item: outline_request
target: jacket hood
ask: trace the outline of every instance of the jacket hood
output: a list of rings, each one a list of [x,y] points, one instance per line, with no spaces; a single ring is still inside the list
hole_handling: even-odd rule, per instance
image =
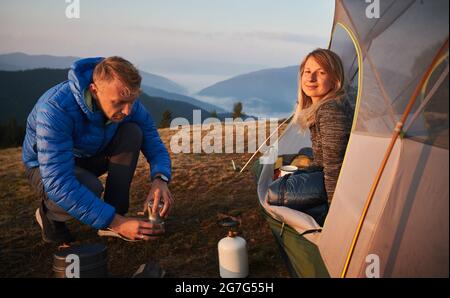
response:
[[[72,92],[78,104],[82,110],[87,116],[90,119],[96,118],[95,113],[91,112],[85,102],[84,93],[86,89],[92,81],[93,71],[96,65],[101,62],[105,58],[101,57],[96,57],[92,58],[87,58],[78,60],[73,63],[69,71],[68,75],[69,85]]]

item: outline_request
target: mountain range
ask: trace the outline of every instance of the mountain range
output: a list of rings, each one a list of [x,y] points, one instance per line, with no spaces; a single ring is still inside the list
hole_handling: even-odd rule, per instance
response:
[[[297,84],[298,66],[288,66],[290,67],[266,69],[236,76],[230,79],[217,83],[198,92],[197,95],[208,98],[227,98],[231,101],[239,101],[243,103],[244,111],[253,114],[264,114],[269,115],[285,113],[289,113],[293,108],[297,99]]]
[[[4,108],[0,110],[0,124],[4,124],[11,120],[15,119],[19,125],[24,126],[28,115],[39,98],[46,90],[59,83],[67,80],[67,75],[68,69],[33,69],[35,70],[15,71],[0,71],[0,104]],[[194,105],[184,102],[158,97],[150,96],[144,93],[140,97],[141,101],[150,113],[157,126],[160,122],[164,111],[168,110],[172,113],[172,118],[181,117],[185,118],[192,122],[192,110],[202,110],[202,120],[210,116],[209,112]]]
[[[223,113],[227,111],[217,106],[207,103],[186,95],[187,89],[173,81],[164,77],[140,70],[142,78],[141,88],[148,96],[157,97],[189,103],[207,111],[215,111],[219,113]],[[40,55],[30,55],[22,53],[12,53],[8,54],[0,54],[0,70],[13,71],[38,69],[38,68],[61,69],[65,69],[71,66],[73,62],[82,58],[69,56],[64,57],[60,56]]]
[[[12,71],[23,70],[27,70],[40,68],[61,69],[69,68],[75,61],[81,59],[80,57],[65,56],[37,55],[29,55],[24,53],[16,52],[17,53],[0,54],[0,70]],[[150,73],[140,70],[143,85],[152,86],[165,91],[175,93],[186,94],[188,89],[162,76]]]
[[[148,95],[155,97],[159,97],[174,100],[192,104],[210,112],[215,111],[218,113],[223,113],[227,111],[217,106],[207,103],[185,95],[170,92],[160,89],[151,87],[147,85],[142,85],[141,87],[142,91]]]
[[[0,54],[0,70],[12,71],[33,69],[42,68],[62,69],[69,68],[73,62],[79,59],[78,57],[66,56],[37,55],[29,55],[24,53],[18,52],[14,52],[16,53]]]
[[[244,107],[243,111],[248,115],[267,116],[276,116],[290,113],[293,109],[297,96],[297,79],[298,65],[281,68],[271,68],[239,75],[212,85],[191,96],[186,95],[186,88],[167,78],[140,70],[143,79],[141,87],[144,93],[153,98],[161,98],[190,104],[209,112],[216,111],[221,118],[229,115],[234,103],[241,101]],[[29,55],[22,53],[0,54],[0,70],[26,70],[40,67],[66,69],[79,57],[59,57],[47,55]]]

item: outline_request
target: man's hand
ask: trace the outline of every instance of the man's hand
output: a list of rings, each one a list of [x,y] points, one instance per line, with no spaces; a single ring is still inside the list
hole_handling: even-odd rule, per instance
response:
[[[157,224],[153,224],[148,222],[125,217],[120,215],[116,214],[114,218],[109,227],[109,228],[118,233],[122,236],[128,239],[133,240],[143,240],[147,241],[150,240],[154,240],[158,238],[157,236],[164,234],[165,230],[163,225]]]
[[[153,201],[152,213],[156,213],[158,209],[158,206],[161,200],[164,204],[162,210],[160,210],[160,216],[163,218],[167,216],[170,209],[174,202],[174,200],[168,188],[167,183],[159,179],[155,179],[152,183],[151,188],[144,203],[143,210],[144,214],[148,211],[147,207],[149,202]]]

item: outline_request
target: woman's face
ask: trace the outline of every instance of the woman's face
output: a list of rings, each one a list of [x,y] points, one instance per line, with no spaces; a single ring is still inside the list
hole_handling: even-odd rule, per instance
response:
[[[321,67],[313,57],[311,57],[306,61],[301,80],[301,84],[303,92],[312,99],[313,103],[317,102],[323,98],[329,93],[333,86],[332,82],[331,77],[326,70]]]

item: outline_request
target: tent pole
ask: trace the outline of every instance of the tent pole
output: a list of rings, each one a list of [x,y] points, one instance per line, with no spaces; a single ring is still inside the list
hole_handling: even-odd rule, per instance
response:
[[[283,125],[288,121],[294,116],[294,113],[290,116],[279,125],[275,131],[270,134],[268,138],[264,141],[250,158],[242,168],[239,173],[242,173],[244,170],[253,159],[262,147],[266,144],[267,140],[269,140],[274,134],[276,132],[280,129],[282,125]]]
[[[409,115],[422,88],[441,56],[445,53],[446,49],[448,50],[448,38],[439,50],[414,91],[402,116],[401,120],[397,123],[395,128],[389,145],[371,188],[362,213],[350,247],[344,267],[341,274],[341,278],[345,278],[347,274],[350,262],[352,258],[364,221],[380,180],[396,141],[402,130],[403,126]]]

